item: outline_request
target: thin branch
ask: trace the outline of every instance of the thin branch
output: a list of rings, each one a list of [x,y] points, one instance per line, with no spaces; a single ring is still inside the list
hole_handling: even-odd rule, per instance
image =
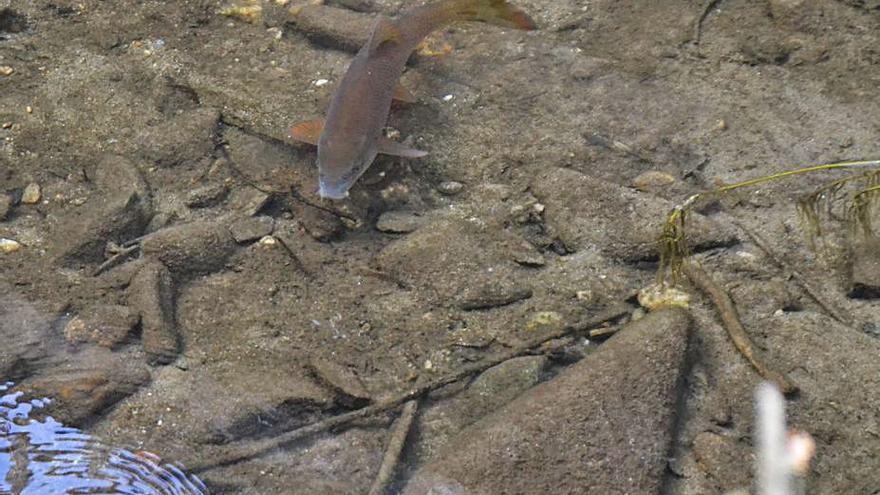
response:
[[[682,266],[683,271],[693,284],[710,296],[718,312],[724,326],[732,342],[737,349],[756,370],[764,378],[776,384],[783,393],[790,394],[797,391],[798,387],[783,374],[770,368],[757,353],[754,346],[739,319],[734,303],[724,289],[717,284],[697,263],[689,262]]]
[[[530,353],[534,349],[549,341],[597,327],[603,324],[617,319],[629,312],[629,305],[619,304],[603,311],[596,316],[533,339],[522,346],[514,348],[495,357],[465,366],[450,374],[430,381],[399,395],[366,407],[335,416],[273,437],[254,441],[247,444],[230,446],[225,452],[202,456],[203,463],[188,464],[188,472],[199,473],[220,467],[231,465],[263,455],[274,449],[282,448],[294,442],[322,432],[337,428],[361,419],[373,416],[395,409],[405,403],[419,398],[432,391],[479,373],[516,357]]]
[[[381,495],[385,494],[389,485],[392,480],[395,469],[397,465],[406,440],[417,412],[418,400],[412,400],[405,404],[399,418],[395,423],[386,451],[382,464],[376,478],[367,495]]]

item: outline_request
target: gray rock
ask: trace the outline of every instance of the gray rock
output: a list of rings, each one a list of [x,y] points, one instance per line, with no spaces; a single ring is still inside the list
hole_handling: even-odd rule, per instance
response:
[[[274,229],[274,219],[269,216],[261,216],[259,217],[251,217],[238,219],[232,222],[229,227],[230,233],[235,241],[241,244],[252,242],[272,233]]]
[[[444,298],[455,298],[461,303],[473,308],[500,304],[499,299],[489,301],[493,286],[499,289],[500,299],[516,300],[523,298],[528,290],[525,271],[510,258],[510,246],[518,251],[523,240],[505,231],[485,228],[480,222],[457,217],[435,219],[416,231],[388,245],[377,258],[380,269],[409,284],[436,290]],[[484,299],[489,304],[481,304],[479,299]]]
[[[167,267],[176,279],[185,279],[195,276],[213,272],[221,268],[234,250],[236,245],[224,222],[191,222],[190,223],[169,227],[158,231],[145,238],[141,244],[141,252],[146,259],[159,261]]]
[[[567,248],[575,251],[590,247],[599,247],[607,255],[630,261],[658,258],[657,240],[667,215],[674,205],[667,200],[648,194],[635,192],[627,188],[588,176],[570,169],[552,168],[534,178],[531,191],[547,206],[543,214],[547,223],[553,227]],[[703,216],[695,213],[688,216],[687,231],[692,249],[698,249],[731,244],[735,241],[735,236],[730,230]]]
[[[170,273],[166,267],[158,262],[149,262],[144,265],[134,277],[127,291],[129,305],[140,314],[142,329],[142,345],[151,364],[166,364],[176,359],[180,344],[175,317],[175,291]]]
[[[152,215],[151,199],[149,189],[136,166],[127,159],[117,156],[107,156],[92,168],[90,176],[97,187],[91,199],[79,208],[67,210],[59,223],[60,228],[54,235],[66,239],[56,257],[57,262],[67,265],[98,262],[104,259],[104,250],[108,242],[122,243],[138,237],[143,233]]]
[[[188,193],[185,202],[188,207],[195,208],[202,208],[212,206],[220,202],[227,196],[228,189],[224,183],[207,185],[193,190]]]
[[[466,429],[451,442],[440,456],[417,471],[406,487],[405,494],[442,493],[660,493],[672,439],[673,423],[686,361],[689,320],[687,312],[675,310],[655,313],[629,325],[613,337],[594,354],[576,364],[551,381],[531,389],[494,414]]]
[[[139,314],[126,306],[102,304],[88,307],[81,312],[66,324],[64,330],[65,339],[72,343],[91,342],[103,347],[112,348],[125,341],[139,321]]]
[[[880,239],[874,238],[860,241],[855,247],[852,254],[853,259],[852,263],[851,286],[849,293],[849,297],[864,299],[873,299],[880,298]]]
[[[90,347],[74,354],[66,352],[56,354],[52,359],[52,364],[19,384],[18,389],[37,397],[49,397],[55,399],[48,410],[59,421],[75,426],[86,426],[93,423],[114,404],[135,392],[150,380],[150,374],[144,364],[127,356],[99,347]]]
[[[43,359],[54,348],[50,345],[53,333],[52,326],[53,314],[46,308],[25,299],[13,286],[0,282],[0,339],[3,343],[0,347],[0,375],[6,379],[16,379]]]
[[[229,200],[230,209],[247,216],[252,216],[257,214],[268,202],[270,195],[264,192],[250,186],[244,186],[233,190]]]
[[[425,219],[412,213],[397,211],[390,211],[382,213],[376,222],[376,227],[379,231],[389,233],[409,233],[414,231],[425,223]]]

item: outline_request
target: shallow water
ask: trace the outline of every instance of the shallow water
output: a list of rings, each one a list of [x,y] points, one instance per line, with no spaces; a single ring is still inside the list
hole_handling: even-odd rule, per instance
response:
[[[0,449],[0,494],[172,494],[187,495],[208,494],[207,489],[197,477],[188,475],[172,464],[163,462],[158,456],[144,451],[130,451],[105,445],[99,440],[76,428],[68,427],[56,421],[50,416],[40,417],[40,410],[50,403],[49,399],[26,399],[21,392],[10,392],[11,382],[0,385]]]

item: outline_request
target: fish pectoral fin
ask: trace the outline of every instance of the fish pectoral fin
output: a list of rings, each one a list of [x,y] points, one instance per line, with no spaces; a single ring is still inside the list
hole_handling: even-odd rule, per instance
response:
[[[416,103],[416,99],[415,95],[399,82],[398,83],[394,90],[393,97],[394,100],[406,103]]]
[[[402,39],[402,34],[398,28],[388,19],[384,17],[379,17],[374,27],[369,40],[369,49],[371,54],[376,52],[381,46],[387,43],[399,43]]]
[[[290,135],[294,140],[307,143],[314,145],[317,145],[325,122],[322,118],[313,120],[302,122],[295,125],[290,129]]]
[[[378,147],[378,152],[383,154],[409,158],[420,158],[426,156],[428,153],[424,151],[406,147],[407,146],[383,136],[379,138]]]

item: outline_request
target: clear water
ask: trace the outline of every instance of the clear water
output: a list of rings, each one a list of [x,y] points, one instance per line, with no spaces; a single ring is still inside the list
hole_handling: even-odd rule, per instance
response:
[[[48,416],[40,418],[39,411],[49,403],[48,399],[24,399],[21,392],[10,392],[11,383],[0,383],[0,494],[42,495],[83,494],[193,495],[208,494],[207,489],[197,477],[186,474],[174,465],[162,462],[158,456],[142,451],[133,452],[105,445],[95,438],[76,428],[67,427]]]

